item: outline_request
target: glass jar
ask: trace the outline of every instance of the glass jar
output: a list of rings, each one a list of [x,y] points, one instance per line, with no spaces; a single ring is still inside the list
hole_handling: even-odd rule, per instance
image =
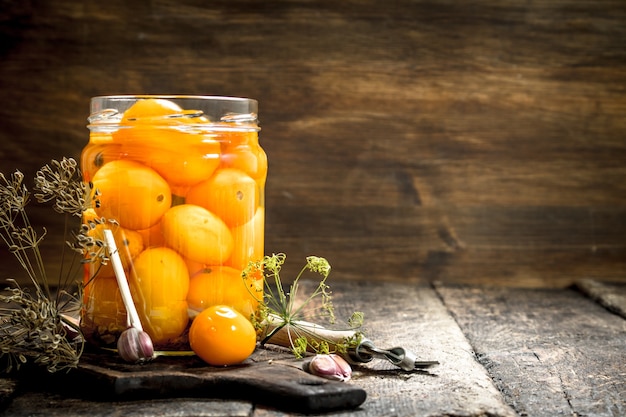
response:
[[[162,350],[188,349],[187,332],[194,315],[212,305],[229,305],[249,317],[255,312],[262,295],[262,277],[243,279],[242,272],[251,262],[261,260],[264,252],[264,189],[267,171],[267,157],[258,142],[257,102],[253,99],[206,96],[103,96],[92,98],[89,120],[90,139],[81,156],[81,167],[85,181],[90,184],[93,207],[83,214],[83,223],[99,249],[104,229],[111,228],[142,325],[151,337],[156,348]],[[118,337],[127,327],[127,317],[111,262],[93,255],[85,267],[82,326],[87,341],[100,346],[114,346]]]

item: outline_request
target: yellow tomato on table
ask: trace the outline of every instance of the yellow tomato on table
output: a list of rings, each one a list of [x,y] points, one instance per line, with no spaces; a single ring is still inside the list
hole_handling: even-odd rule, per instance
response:
[[[209,364],[217,366],[230,365],[242,362],[252,354],[256,346],[256,333],[252,324],[242,314],[227,306],[217,305],[208,308],[200,313],[193,321],[189,333],[189,342],[192,349],[200,358]]]

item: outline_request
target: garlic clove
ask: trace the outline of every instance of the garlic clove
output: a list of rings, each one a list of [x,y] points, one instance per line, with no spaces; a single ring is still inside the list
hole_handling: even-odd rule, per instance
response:
[[[352,372],[350,365],[340,356],[336,354],[318,354],[305,364],[304,369],[311,374],[327,379],[331,380],[344,382],[350,380]]]
[[[149,361],[154,358],[154,349],[152,341],[149,335],[145,332],[134,327],[130,327],[121,334],[117,343],[118,353],[125,361],[133,363],[141,363]]]

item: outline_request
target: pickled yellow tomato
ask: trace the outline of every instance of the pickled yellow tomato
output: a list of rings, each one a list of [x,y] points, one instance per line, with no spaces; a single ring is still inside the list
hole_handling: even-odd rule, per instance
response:
[[[153,98],[137,100],[129,109],[124,112],[121,124],[126,125],[133,123],[154,123],[152,119],[156,117],[165,117],[180,114],[183,112],[182,108],[170,100]]]
[[[157,223],[171,205],[171,191],[169,185],[160,175],[150,168],[136,162],[124,160],[116,160],[105,164],[93,176],[94,193],[96,189],[100,194],[98,198],[99,204],[95,209],[98,216],[117,220],[122,227],[133,230],[146,229]]]
[[[197,311],[201,311],[211,306],[218,305],[226,305],[249,317],[255,312],[262,297],[262,291],[257,288],[257,281],[251,278],[244,280],[241,270],[225,266],[215,266],[206,268],[198,273],[191,277],[189,290],[187,298],[189,309]]]
[[[262,259],[264,254],[264,207],[258,207],[255,215],[251,220],[244,224],[231,228],[231,232],[234,242],[234,248],[230,258],[227,264],[240,270],[245,269],[250,261],[257,261]]]
[[[233,249],[233,239],[229,228],[219,217],[202,207],[190,204],[182,204],[169,209],[163,217],[161,226],[164,240],[167,246],[173,249],[186,258],[201,263],[211,265],[219,265],[229,258]]]
[[[210,177],[220,163],[221,144],[206,134],[208,121],[207,117],[199,116],[200,112],[193,110],[184,110],[169,99],[139,99],[124,113],[118,130],[112,136],[114,143],[122,148],[125,157],[142,163],[154,169],[171,185],[176,187],[192,185]]]
[[[188,323],[187,306],[186,299],[189,287],[188,269],[183,259],[174,250],[164,247],[145,249],[135,260],[133,264],[133,289],[135,293],[133,298],[145,328],[155,344],[168,341],[181,335]]]
[[[259,195],[257,183],[244,172],[236,169],[226,168],[219,170],[210,178],[191,188],[186,198],[187,203],[201,206],[216,214],[230,227],[238,226],[249,221],[254,215],[259,203]]]

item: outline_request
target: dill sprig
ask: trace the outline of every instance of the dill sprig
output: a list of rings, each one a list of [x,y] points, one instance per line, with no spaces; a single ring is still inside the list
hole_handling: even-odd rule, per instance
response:
[[[81,217],[83,213],[89,206],[86,200],[86,185],[82,182],[81,174],[76,161],[71,158],[64,158],[60,161],[52,160],[50,165],[46,165],[39,170],[34,178],[35,184],[35,188],[38,192],[34,194],[39,203],[43,203],[53,201],[53,209],[58,213],[71,215]]]
[[[252,262],[243,273],[244,280],[258,280],[259,271],[262,271],[265,291],[257,314],[251,319],[262,336],[261,345],[269,341],[279,332],[283,331],[287,333],[289,347],[297,358],[302,358],[307,351],[319,353],[344,352],[350,347],[357,346],[363,335],[357,331],[348,332],[349,336],[343,337],[339,340],[333,337],[325,337],[331,333],[319,325],[308,320],[323,320],[334,325],[336,320],[330,287],[326,282],[330,274],[331,266],[325,258],[314,256],[307,257],[305,264],[286,291],[281,281],[280,272],[287,256],[280,253],[267,256],[257,262]],[[307,271],[318,274],[321,278],[314,290],[304,298],[300,294],[300,281]],[[355,312],[348,322],[350,329],[358,329],[362,324],[364,315],[360,312]]]
[[[21,288],[16,281],[10,280],[14,284],[14,288],[7,289],[8,294],[0,294],[0,301],[8,305],[0,308],[0,356],[6,356],[6,372],[10,372],[31,361],[35,365],[44,367],[50,372],[76,367],[80,356],[82,344],[75,342],[68,337],[77,330],[59,313],[56,303],[45,297],[31,295],[27,290]]]
[[[81,264],[99,257],[91,248],[99,244],[86,236],[88,230],[81,228],[78,233],[73,234],[74,241],[68,245],[81,255],[73,254],[72,261],[66,264],[66,250],[61,250],[61,269],[54,292],[39,248],[46,234],[45,227],[39,234],[31,223],[26,210],[32,196],[24,182],[24,174],[17,170],[9,176],[0,173],[0,238],[22,267],[34,289],[23,288],[14,280],[7,280],[14,285],[0,294],[0,356],[6,364],[5,371],[9,372],[29,363],[44,367],[50,372],[76,367],[83,348],[82,337],[67,337],[79,333],[78,327],[72,319],[76,314],[80,305],[82,288],[77,275],[82,272]],[[60,161],[54,160],[37,171],[34,181],[34,198],[39,203],[51,202],[54,211],[65,215],[65,229],[67,238],[70,217],[80,215],[98,201],[86,199],[90,185],[83,182],[81,173],[75,160],[71,158],[64,158]]]

